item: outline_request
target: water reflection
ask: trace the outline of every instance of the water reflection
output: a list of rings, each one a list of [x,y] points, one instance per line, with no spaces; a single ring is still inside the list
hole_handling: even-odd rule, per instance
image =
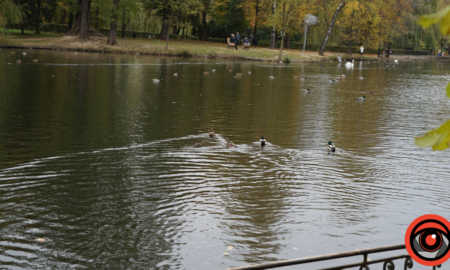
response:
[[[292,65],[251,62],[214,61],[199,59],[159,58],[137,55],[118,55],[58,52],[28,51],[26,57],[1,50],[0,78],[2,82],[0,108],[0,266],[12,269],[83,267],[89,268],[220,269],[244,264],[322,254],[403,242],[405,227],[417,216],[427,213],[443,214],[449,209],[448,188],[448,152],[434,152],[414,146],[412,138],[442,123],[449,115],[449,103],[444,90],[448,80],[448,63],[400,63],[386,68],[384,64],[357,62],[352,70],[334,63]],[[331,139],[339,149],[329,156],[325,146]],[[229,138],[239,147],[230,149],[225,148],[224,138]],[[219,134],[213,140],[206,135],[211,127]],[[334,84],[328,82],[345,73],[347,78]],[[269,143],[262,149],[258,141],[262,134]],[[292,78],[297,75],[308,77],[306,83]],[[355,102],[368,91],[366,102]],[[152,83],[153,78],[164,78],[161,84]],[[35,242],[38,237],[47,238],[45,243]],[[235,73],[244,73],[241,79],[234,79]],[[310,87],[309,95],[299,91]],[[22,65],[15,64],[18,58],[22,59]],[[31,63],[37,57],[40,64]]]

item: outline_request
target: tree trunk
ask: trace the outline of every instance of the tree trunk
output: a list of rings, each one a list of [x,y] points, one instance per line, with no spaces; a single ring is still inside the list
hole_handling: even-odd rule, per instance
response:
[[[259,0],[256,0],[255,11],[255,23],[254,27],[253,36],[256,37],[257,31],[257,27],[258,23],[257,25],[258,19],[259,7],[258,3],[259,5]]]
[[[131,18],[128,18],[127,23],[127,30],[129,30],[130,32],[131,28]]]
[[[78,4],[82,6],[82,11],[75,14],[75,23],[74,27],[69,30],[65,35],[68,36],[79,36],[80,39],[86,39],[91,36],[104,37],[99,30],[95,28],[90,25],[90,0],[78,0]],[[69,20],[69,26],[71,25],[70,18]]]
[[[36,34],[40,34],[39,27],[40,29],[41,7],[41,1],[39,0],[37,0],[37,13],[38,19],[36,21],[36,28],[35,32]]]
[[[281,41],[280,52],[278,60],[281,61],[282,57],[282,53],[283,49],[284,38],[282,38]]]
[[[171,10],[171,15],[168,19],[167,26],[168,31],[166,41],[166,46],[165,50],[168,50],[168,45],[170,34],[169,35],[170,25],[170,20],[172,15],[172,11]]]
[[[272,49],[276,49],[278,44],[278,38],[276,30],[274,26],[273,25],[271,32],[271,36],[269,48]],[[272,14],[274,14],[275,13],[276,3],[274,2],[272,6]]]
[[[185,39],[185,27],[183,27],[182,31],[182,35],[181,39]]]
[[[63,11],[62,17],[61,20],[60,24],[61,22],[61,24],[65,24],[66,20],[66,16],[67,12],[65,11]]]
[[[96,15],[95,28],[97,28],[98,30],[99,26],[100,19],[99,16],[99,9],[97,6],[95,14]],[[117,22],[116,24],[116,29],[117,27]]]
[[[69,20],[67,30],[68,32],[71,28],[72,30],[73,19],[74,15],[73,17],[73,13],[70,13],[69,18]]]
[[[206,6],[202,14],[203,16],[202,22],[203,26],[203,41],[208,41],[208,34],[207,29],[206,14],[207,16],[206,10]]]
[[[166,40],[169,35],[169,31],[168,16],[164,16],[163,19],[163,23],[161,28],[160,39],[162,40]]]
[[[24,35],[24,26],[25,25],[21,24],[21,35]]]
[[[331,21],[330,26],[328,30],[327,34],[319,52],[319,55],[322,56],[324,55],[325,48],[328,40],[330,36],[333,29],[334,23],[335,25],[336,18],[339,12],[344,5],[345,4],[345,0],[341,0],[335,12]]]
[[[353,41],[349,41],[348,43],[347,50],[347,54],[352,55],[352,48],[351,48],[353,44],[352,45]]]
[[[145,17],[144,22],[144,27],[143,28],[144,32],[147,32],[148,30],[148,17]]]
[[[116,44],[117,26],[117,17],[116,13],[113,12],[113,14],[111,23],[110,24],[110,31],[107,42],[110,45],[114,45]],[[120,0],[113,0],[114,8],[113,11],[115,10],[114,9],[117,9],[117,5],[119,1]]]
[[[290,35],[288,34],[286,34],[284,40],[284,49],[291,49],[290,39]]]
[[[286,14],[285,12],[286,10],[286,2],[283,3],[282,17],[281,34],[282,36],[281,41],[280,52],[278,60],[281,61],[282,57],[282,54],[284,42],[285,36],[284,29],[286,25],[286,19],[288,18],[285,18]]]
[[[88,33],[87,35],[89,24],[89,0],[81,0],[82,7],[81,14],[80,26],[79,37],[80,39],[85,40],[88,38]]]

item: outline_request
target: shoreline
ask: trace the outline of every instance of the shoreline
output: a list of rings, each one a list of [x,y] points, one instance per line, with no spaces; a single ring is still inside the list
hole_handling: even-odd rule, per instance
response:
[[[278,62],[279,49],[257,48],[253,48],[250,50],[231,50],[227,48],[226,44],[206,42],[194,42],[174,40],[169,41],[169,49],[165,51],[165,42],[160,40],[132,39],[119,40],[118,45],[108,46],[102,38],[85,41],[81,41],[73,37],[61,37],[59,38],[19,39],[8,39],[0,45],[0,48],[11,49],[23,49],[77,51],[101,53],[149,55],[154,56],[167,56],[187,58],[222,59],[241,61]],[[319,56],[317,52],[306,51],[304,54],[300,51],[296,50],[284,49],[281,62],[286,63],[318,63],[330,61],[338,61],[336,56],[341,56],[343,61],[349,60],[362,61],[378,61],[377,55],[366,55],[362,57],[358,55],[351,56],[338,53],[326,52],[324,56]]]

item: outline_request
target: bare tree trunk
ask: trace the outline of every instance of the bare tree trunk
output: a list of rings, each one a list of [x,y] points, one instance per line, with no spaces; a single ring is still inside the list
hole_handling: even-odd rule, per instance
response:
[[[183,27],[182,31],[182,35],[181,39],[185,39],[185,27]]]
[[[283,37],[284,32],[285,24],[286,26],[285,19],[286,3],[286,2],[283,3],[282,18],[282,24],[281,33],[282,37],[281,40],[280,52],[278,60],[281,61],[282,57],[283,46],[284,42],[284,35]]]
[[[127,30],[131,30],[131,18],[128,18],[127,23]]]
[[[82,6],[81,14],[80,27],[79,38],[83,40],[87,39],[88,37],[88,33],[87,35],[89,23],[88,25],[89,17],[88,19],[89,13],[89,0],[81,0]]]
[[[73,18],[74,16],[72,12],[71,14],[70,12],[69,19],[67,30],[68,32],[71,28],[72,30]]]
[[[61,24],[65,24],[66,20],[66,16],[67,12],[65,11],[63,11],[62,17],[61,20],[60,24],[61,22]]]
[[[257,37],[256,36],[257,32],[258,19],[259,7],[258,3],[259,5],[259,0],[256,0],[255,11],[255,23],[253,32],[253,36]]]
[[[117,9],[117,5],[119,1],[120,0],[113,0],[113,2],[114,6],[112,20],[110,24],[110,31],[107,42],[110,45],[114,45],[116,44],[117,28],[117,14],[115,13],[114,12],[115,9]]]
[[[24,35],[24,26],[25,25],[21,24],[21,35]]]
[[[276,49],[278,44],[278,38],[276,30],[274,26],[272,27],[270,43],[269,48],[272,49]],[[275,13],[276,3],[274,2],[272,6],[272,14],[274,14]]]
[[[284,38],[284,48],[287,49],[291,49],[290,39],[290,35],[288,34],[286,34]]]
[[[168,31],[166,41],[166,46],[165,50],[168,50],[168,45],[170,34],[169,35],[170,25],[170,21],[172,14],[172,10],[171,13],[168,19],[167,26]]]
[[[97,28],[98,30],[99,26],[100,19],[99,16],[99,11],[100,13],[98,6],[96,9],[95,16],[96,14],[95,28]],[[116,23],[116,27],[117,29],[117,25]]]
[[[345,4],[345,0],[341,0],[335,12],[331,21],[330,26],[328,30],[327,34],[319,52],[319,55],[322,56],[324,55],[325,48],[328,40],[330,36],[333,29],[334,23],[335,25],[336,18],[339,12],[344,5]]]
[[[148,17],[145,17],[144,22],[144,27],[143,28],[144,32],[147,32],[148,30]]]
[[[168,16],[163,16],[163,21],[161,29],[160,38],[162,40],[166,40],[169,35],[169,28],[170,30],[168,23]]]
[[[38,18],[36,22],[36,28],[35,32],[36,34],[40,34],[39,27],[40,29],[40,25],[41,11],[41,1],[39,0],[37,0],[37,12]]]
[[[352,49],[353,41],[349,41],[348,43],[347,50],[347,54],[352,55]]]
[[[207,29],[206,14],[207,16],[206,6],[202,14],[203,16],[203,21],[202,19],[203,27],[203,41],[208,41],[208,34]]]

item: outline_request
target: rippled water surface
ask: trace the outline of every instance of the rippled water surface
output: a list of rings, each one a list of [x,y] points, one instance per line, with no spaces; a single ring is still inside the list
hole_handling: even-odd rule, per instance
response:
[[[447,63],[399,63],[396,67],[356,62],[353,71],[335,63],[275,64],[256,62],[211,61],[202,59],[160,58],[137,55],[115,55],[27,50],[27,56],[2,49],[0,58],[0,269],[58,268],[117,269],[185,269],[208,270],[402,243],[407,225],[421,214],[434,213],[450,218],[449,180],[450,176],[449,151],[435,152],[414,146],[414,137],[436,127],[450,117],[450,101],[445,94],[445,87],[449,80]],[[338,147],[336,154],[327,154],[326,143],[331,140]],[[238,147],[226,149],[223,138],[230,138]],[[257,142],[262,134],[269,143],[262,149]],[[212,126],[218,136],[211,140],[206,134]],[[347,78],[334,84],[329,81],[344,73]],[[296,74],[307,77],[306,83],[293,79]],[[245,73],[241,79],[232,78],[236,72]],[[151,79],[162,77],[163,83],[155,84]],[[299,91],[304,88],[311,88],[310,95]],[[356,98],[365,95],[366,102],[357,102]],[[39,243],[36,238],[45,238],[47,242]],[[39,58],[37,65],[30,61]]]

